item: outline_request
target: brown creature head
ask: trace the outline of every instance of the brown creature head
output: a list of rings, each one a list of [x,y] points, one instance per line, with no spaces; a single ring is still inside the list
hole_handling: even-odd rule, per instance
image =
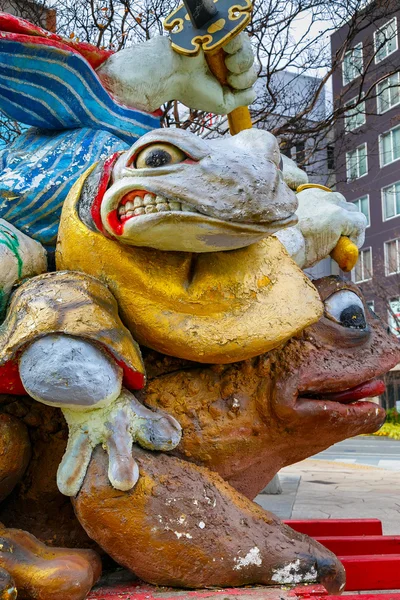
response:
[[[148,404],[166,409],[180,421],[184,431],[182,441],[175,454],[217,471],[235,487],[250,497],[254,497],[281,467],[297,462],[349,437],[376,431],[385,421],[385,411],[367,398],[381,394],[384,388],[380,378],[400,361],[400,344],[394,336],[388,333],[366,305],[358,288],[349,282],[336,277],[329,277],[314,282],[324,303],[325,311],[319,322],[305,330],[278,349],[251,360],[228,365],[207,367],[192,363],[168,364],[163,371],[162,361],[153,356],[147,358],[150,381],[145,400]]]
[[[369,399],[380,394],[385,390],[381,377],[400,361],[400,346],[397,339],[386,331],[381,322],[367,306],[358,288],[354,285],[337,277],[327,277],[314,282],[324,303],[324,314],[320,321],[304,331],[302,335],[291,339],[282,350],[270,354],[274,383],[272,397],[268,409],[269,417],[285,424],[285,432],[295,435],[295,445],[285,453],[287,464],[297,461],[348,437],[375,432],[385,421],[385,411]]]

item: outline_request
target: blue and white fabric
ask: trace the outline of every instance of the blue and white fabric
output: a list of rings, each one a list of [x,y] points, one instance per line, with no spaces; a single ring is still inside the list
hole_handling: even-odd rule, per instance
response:
[[[0,216],[28,235],[39,241],[50,250],[54,249],[62,205],[72,185],[88,166],[116,151],[125,149],[145,133],[160,126],[159,117],[120,105],[105,90],[95,72],[86,60],[78,54],[60,48],[0,38],[0,110],[13,119],[35,127],[22,135],[0,153]]]

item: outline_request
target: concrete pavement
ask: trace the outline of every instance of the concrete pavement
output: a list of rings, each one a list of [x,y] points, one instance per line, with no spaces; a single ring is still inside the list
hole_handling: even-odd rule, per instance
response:
[[[280,472],[283,494],[275,496],[262,494],[255,500],[264,508],[273,512],[283,519],[377,518],[382,521],[384,535],[400,535],[400,472],[358,464],[352,464],[314,459],[308,459],[284,469]]]
[[[372,466],[376,466],[396,471],[400,471],[400,442],[386,437],[370,436],[359,436],[342,441],[332,446],[326,450],[316,455],[312,458],[357,464],[363,464]]]

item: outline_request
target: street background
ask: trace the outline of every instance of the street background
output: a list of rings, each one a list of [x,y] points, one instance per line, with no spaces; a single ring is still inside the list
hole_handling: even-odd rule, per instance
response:
[[[378,518],[382,521],[384,535],[400,535],[400,442],[371,436],[362,436],[344,441],[311,458],[281,470],[279,476],[283,493],[279,495],[261,494],[256,498],[256,502],[283,519],[346,519]]]

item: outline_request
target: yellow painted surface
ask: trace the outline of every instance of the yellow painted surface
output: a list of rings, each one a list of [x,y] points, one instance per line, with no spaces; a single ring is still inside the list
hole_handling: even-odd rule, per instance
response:
[[[311,184],[307,183],[309,184],[303,184],[297,187],[296,192],[297,193],[299,193],[304,190],[309,189],[315,188],[323,190],[328,192],[332,192],[332,190],[328,187],[321,184]]]
[[[339,266],[343,271],[348,272],[352,270],[355,266],[358,260],[359,252],[357,247],[347,236],[342,236],[334,249],[331,253],[331,257]]]
[[[235,135],[246,129],[252,129],[252,122],[250,112],[248,107],[239,107],[231,112],[228,116],[228,120],[230,128],[231,135]]]
[[[122,361],[131,369],[144,373],[144,367],[139,348],[128,331],[123,325],[119,317],[117,303],[108,289],[98,280],[77,272],[60,272],[41,275],[30,279],[16,290],[11,301],[7,316],[0,328],[0,366],[13,359],[20,349],[44,335],[55,333],[60,333],[83,338],[93,341],[108,349],[117,360]]]
[[[296,265],[276,238],[271,237],[243,249],[226,252],[197,254],[178,252],[164,252],[151,249],[127,246],[88,229],[79,219],[76,206],[85,175],[72,188],[64,206],[61,221],[57,251],[57,268],[81,271],[97,277],[109,286],[118,302],[122,320],[139,343],[167,354],[201,362],[229,363],[255,356],[274,348],[320,318],[322,314],[322,303],[314,286]]]
[[[225,25],[226,22],[225,19],[220,19],[210,25],[207,30],[209,32],[208,33],[212,34],[222,30]]]

